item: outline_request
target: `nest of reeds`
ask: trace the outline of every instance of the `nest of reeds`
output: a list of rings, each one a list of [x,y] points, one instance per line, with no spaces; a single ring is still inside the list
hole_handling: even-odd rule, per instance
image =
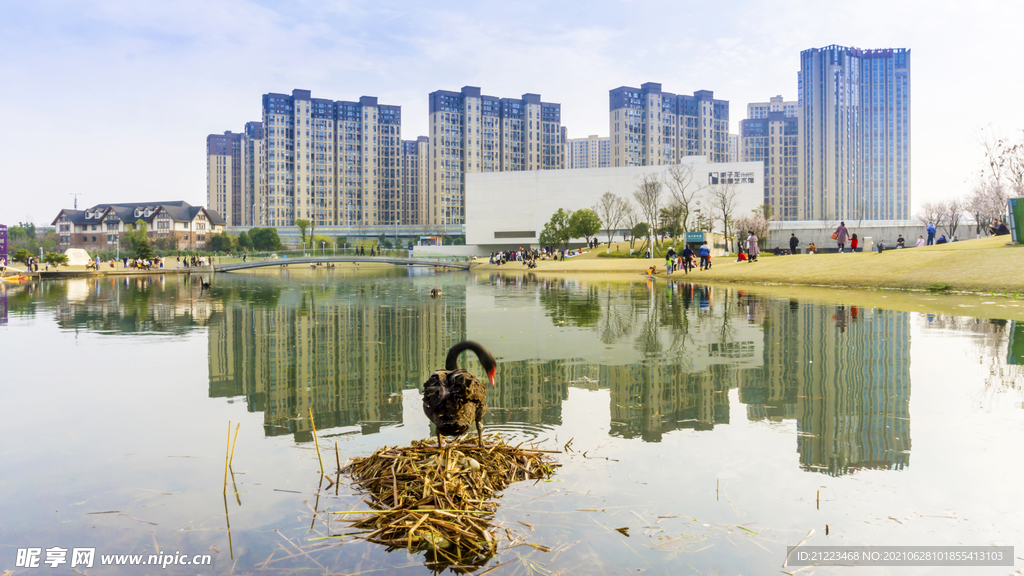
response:
[[[361,538],[394,548],[406,548],[409,552],[424,551],[436,561],[444,564],[470,566],[482,564],[494,554],[497,542],[490,523],[497,508],[496,498],[503,489],[517,481],[547,479],[557,466],[548,454],[560,452],[509,445],[501,437],[491,436],[482,449],[474,436],[445,444],[442,451],[433,439],[413,442],[409,447],[383,447],[368,457],[356,459],[343,470],[350,473],[356,485],[368,492],[371,511],[343,513],[366,516],[348,519]]]

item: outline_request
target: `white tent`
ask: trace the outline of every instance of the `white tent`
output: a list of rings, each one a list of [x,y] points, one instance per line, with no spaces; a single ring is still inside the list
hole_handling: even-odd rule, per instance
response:
[[[86,250],[71,248],[65,251],[65,254],[68,258],[68,264],[74,266],[85,266],[92,260]]]

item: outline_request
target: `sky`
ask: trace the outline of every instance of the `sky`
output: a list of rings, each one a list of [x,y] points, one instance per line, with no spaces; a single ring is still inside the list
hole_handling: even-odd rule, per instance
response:
[[[643,1],[503,2],[399,2],[196,0],[37,0],[0,2],[0,110],[0,225],[28,221],[48,226],[62,208],[71,208],[77,192],[79,209],[105,202],[180,200],[203,206],[206,196],[206,135],[241,130],[246,121],[259,120],[262,93],[309,89],[315,97],[350,101],[366,95],[403,108],[403,138],[427,134],[427,93],[478,85],[485,94],[509,98],[537,92],[544,101],[560,103],[569,138],[608,133],[608,90],[658,81],[667,92],[690,94],[703,88],[730,102],[731,131],[735,133],[748,105],[776,95],[795,101],[800,50],[836,44],[864,48],[909,48],[912,52],[911,87],[912,206],[968,193],[984,160],[978,137],[985,131],[1019,136],[1024,125],[1018,24],[1024,16],[1024,4],[986,0],[976,2],[873,0],[843,3],[757,0],[734,2]]]

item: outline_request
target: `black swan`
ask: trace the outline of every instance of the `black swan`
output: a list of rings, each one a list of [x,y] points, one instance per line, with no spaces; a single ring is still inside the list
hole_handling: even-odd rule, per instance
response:
[[[201,291],[210,288],[210,282],[208,281],[204,278],[200,278],[201,286]]]
[[[439,449],[443,447],[442,435],[457,436],[465,433],[474,422],[478,433],[478,444],[483,447],[482,434],[483,430],[482,419],[486,409],[487,389],[480,380],[466,370],[457,367],[458,356],[464,351],[469,350],[475,352],[485,371],[490,385],[494,385],[496,362],[493,356],[481,345],[472,341],[463,341],[453,346],[448,352],[444,369],[433,372],[425,383],[423,404],[424,412],[437,429]]]

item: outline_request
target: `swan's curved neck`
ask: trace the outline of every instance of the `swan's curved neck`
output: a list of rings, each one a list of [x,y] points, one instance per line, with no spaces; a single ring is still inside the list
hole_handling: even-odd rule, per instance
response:
[[[485,369],[489,371],[494,367],[496,363],[493,357],[484,347],[477,343],[472,341],[463,341],[453,346],[448,353],[445,364],[445,369],[450,371],[458,368],[457,361],[461,353],[468,350],[474,352]]]

